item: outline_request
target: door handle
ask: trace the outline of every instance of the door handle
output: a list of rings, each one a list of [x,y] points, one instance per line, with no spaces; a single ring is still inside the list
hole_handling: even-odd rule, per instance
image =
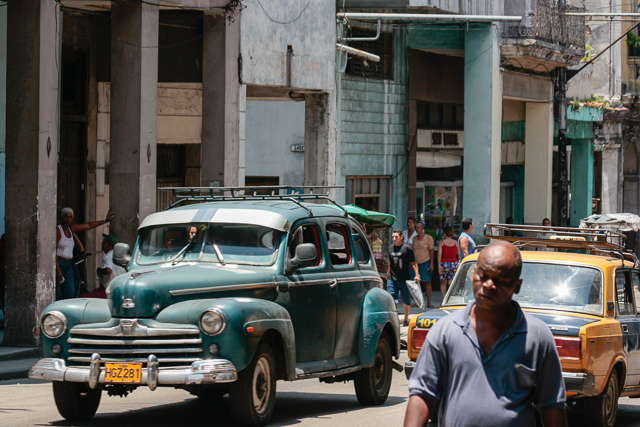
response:
[[[333,282],[330,286],[331,288],[335,288],[336,287],[338,283],[337,278],[336,280],[334,277]]]
[[[626,332],[624,333],[628,332],[628,326],[625,324],[623,324],[622,327],[623,332]]]

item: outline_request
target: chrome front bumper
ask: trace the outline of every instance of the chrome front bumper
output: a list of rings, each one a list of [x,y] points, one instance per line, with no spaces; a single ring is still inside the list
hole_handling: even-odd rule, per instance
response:
[[[159,369],[157,360],[154,355],[148,357],[147,368],[143,366],[140,385],[147,385],[152,391],[159,385],[187,385],[210,384],[229,383],[237,380],[237,375],[235,367],[230,361],[222,359],[201,360],[192,363],[190,368],[171,368]],[[90,367],[67,367],[64,359],[54,358],[47,358],[39,360],[29,371],[29,378],[57,381],[77,382],[88,383],[89,387],[95,389],[98,384],[110,384],[104,380],[106,371],[100,365],[100,356],[94,353]]]

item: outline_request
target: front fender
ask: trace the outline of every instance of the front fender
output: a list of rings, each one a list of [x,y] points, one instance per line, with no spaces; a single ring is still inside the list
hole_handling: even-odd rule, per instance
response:
[[[202,332],[203,348],[206,356],[212,358],[221,358],[230,360],[239,372],[248,366],[252,359],[262,336],[270,330],[275,330],[282,339],[287,367],[287,378],[295,378],[295,341],[292,323],[288,312],[278,304],[260,299],[246,298],[220,298],[189,301],[178,303],[168,307],[158,314],[156,321],[166,323],[187,323],[199,326],[201,313],[210,308],[216,308],[222,311],[226,317],[227,324],[223,332],[215,336],[208,336]],[[216,343],[220,348],[220,352],[215,356],[209,352],[210,343]]]
[[[58,301],[51,304],[44,309],[41,317],[52,311],[59,311],[67,318],[67,328],[66,332],[56,339],[51,339],[40,333],[43,353],[43,357],[61,357],[54,355],[51,351],[51,347],[55,342],[63,346],[63,355],[68,355],[67,351],[70,346],[67,342],[69,335],[69,331],[76,325],[83,324],[107,322],[111,319],[111,312],[109,302],[103,299],[79,298]]]
[[[369,290],[364,298],[362,322],[360,327],[359,354],[361,365],[365,367],[373,366],[378,342],[384,328],[388,325],[393,328],[395,337],[388,337],[392,340],[391,347],[395,346],[395,354],[399,354],[400,344],[400,339],[399,322],[396,307],[392,296],[386,291],[381,288],[376,287]]]

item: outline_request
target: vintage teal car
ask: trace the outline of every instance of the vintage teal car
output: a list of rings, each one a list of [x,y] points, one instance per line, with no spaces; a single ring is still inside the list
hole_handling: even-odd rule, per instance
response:
[[[354,380],[357,398],[364,405],[382,405],[389,394],[392,369],[403,369],[392,357],[399,358],[400,340],[398,317],[393,299],[384,289],[362,226],[340,209],[306,201],[307,196],[271,196],[265,197],[209,197],[202,203],[181,206],[147,216],[140,226],[137,242],[130,254],[128,245],[120,244],[114,249],[114,260],[129,270],[112,281],[107,290],[107,299],[72,299],[53,303],[43,311],[40,328],[44,357],[30,370],[29,377],[52,380],[55,402],[62,417],[71,420],[91,418],[97,410],[103,389],[111,395],[125,396],[139,386],[181,388],[203,398],[229,396],[229,406],[238,425],[264,425],[269,421],[275,404],[276,380],[318,379],[325,382]]]

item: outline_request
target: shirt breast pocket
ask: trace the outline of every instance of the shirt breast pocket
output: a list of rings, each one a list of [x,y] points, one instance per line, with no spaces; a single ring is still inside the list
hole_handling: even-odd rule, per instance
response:
[[[536,383],[536,379],[537,373],[535,369],[519,364],[514,364],[515,382],[518,389],[531,389],[535,388]]]

